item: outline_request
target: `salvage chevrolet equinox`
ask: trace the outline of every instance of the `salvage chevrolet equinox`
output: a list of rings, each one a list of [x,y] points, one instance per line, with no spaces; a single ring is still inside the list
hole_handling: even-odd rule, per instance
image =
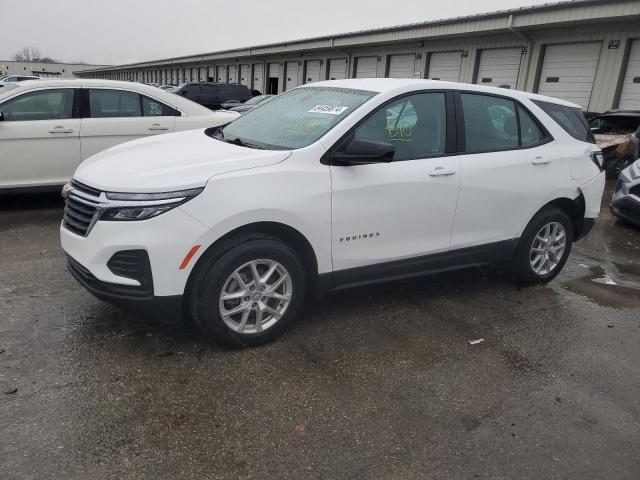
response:
[[[73,276],[96,297],[120,306],[153,310],[163,316],[173,309],[191,317],[202,330],[224,343],[241,346],[256,345],[276,338],[296,319],[309,295],[360,285],[498,262],[509,263],[519,284],[546,283],[555,277],[566,263],[573,242],[586,235],[598,214],[605,183],[601,155],[577,104],[523,92],[454,83],[412,79],[353,79],[313,83],[292,89],[225,126],[142,139],[113,147],[83,162],[65,188],[66,203],[60,238]]]

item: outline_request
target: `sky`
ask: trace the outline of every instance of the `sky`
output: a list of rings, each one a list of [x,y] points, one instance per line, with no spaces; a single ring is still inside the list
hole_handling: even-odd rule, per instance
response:
[[[82,61],[95,64],[120,64],[216,51],[387,26],[441,19],[546,3],[551,0],[449,0],[445,1],[421,0],[152,0],[0,0],[0,60],[10,60],[14,53],[25,46],[37,47],[43,55],[65,62]]]

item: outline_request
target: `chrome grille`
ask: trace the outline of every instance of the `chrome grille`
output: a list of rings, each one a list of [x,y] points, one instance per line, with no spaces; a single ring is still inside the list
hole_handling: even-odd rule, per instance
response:
[[[72,180],[70,184],[70,188],[65,199],[65,206],[63,220],[63,226],[67,229],[76,234],[82,236],[87,236],[96,220],[98,212],[98,205],[100,201],[100,191],[93,188]]]

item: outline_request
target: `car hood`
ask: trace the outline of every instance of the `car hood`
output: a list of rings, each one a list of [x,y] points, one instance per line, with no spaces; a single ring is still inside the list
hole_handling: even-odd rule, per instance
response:
[[[97,154],[84,161],[77,169],[73,178],[80,182],[105,191],[134,192],[152,192],[169,191],[201,187],[212,177],[220,174],[275,164],[281,162],[291,155],[291,151],[262,150],[243,147],[223,142],[209,137],[204,130],[192,130],[176,133],[149,137],[118,145]]]

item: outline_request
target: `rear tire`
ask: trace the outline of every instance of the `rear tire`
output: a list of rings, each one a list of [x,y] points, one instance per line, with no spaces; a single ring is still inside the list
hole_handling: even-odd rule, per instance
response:
[[[560,209],[553,207],[549,207],[537,214],[531,221],[520,238],[512,264],[512,269],[517,283],[524,286],[549,282],[559,274],[567,260],[570,253],[573,241],[573,225],[568,215]]]
[[[187,295],[187,307],[195,323],[203,333],[213,336],[220,343],[234,347],[254,346],[272,341],[283,333],[299,314],[304,304],[307,288],[305,270],[296,252],[278,239],[258,234],[249,234],[224,243],[220,250],[203,259],[203,264],[198,266]]]

